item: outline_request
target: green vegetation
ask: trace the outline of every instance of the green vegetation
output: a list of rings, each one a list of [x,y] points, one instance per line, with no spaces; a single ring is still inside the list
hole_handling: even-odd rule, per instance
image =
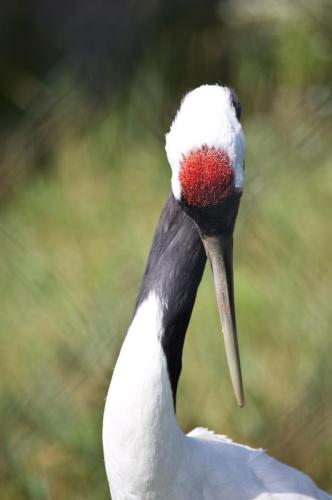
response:
[[[1,231],[1,419],[1,458],[3,499],[108,498],[102,457],[101,428],[104,399],[120,345],[128,325],[155,225],[169,188],[169,171],[161,145],[151,140],[142,144],[132,140],[118,161],[109,156],[108,119],[92,131],[59,144],[54,173],[40,176],[24,187],[2,212]],[[320,137],[319,151],[315,144],[310,123],[302,119],[292,124],[294,135],[299,128],[311,147],[294,147],[292,135],[283,133],[281,123],[264,116],[245,122],[248,146],[246,187],[237,227],[235,253],[238,320],[247,399],[246,409],[237,410],[228,378],[210,273],[207,268],[198,296],[185,349],[183,374],[179,390],[178,416],[184,430],[202,424],[255,446],[263,446],[279,458],[302,468],[328,489],[332,484],[329,467],[332,449],[330,428],[332,395],[330,355],[332,344],[330,325],[332,320],[329,254],[331,238],[328,200],[332,194],[329,144]]]
[[[101,431],[104,401],[117,355],[131,316],[154,230],[170,186],[170,172],[164,152],[163,137],[181,91],[204,81],[223,80],[223,53],[230,60],[229,80],[244,102],[244,127],[247,138],[246,183],[235,234],[235,277],[238,325],[247,404],[241,411],[236,406],[227,371],[210,270],[206,268],[187,336],[178,397],[178,418],[185,432],[201,424],[249,445],[267,448],[272,455],[309,473],[323,488],[332,491],[332,369],[331,208],[332,183],[331,116],[331,11],[328,0],[316,1],[314,13],[309,2],[244,2],[225,2],[199,39],[192,34],[192,43],[182,43],[183,18],[161,29],[159,41],[147,47],[133,82],[102,116],[90,115],[91,105],[75,90],[67,68],[61,67],[48,85],[52,90],[52,104],[48,107],[43,100],[33,99],[20,126],[8,139],[0,160],[1,192],[7,195],[0,212],[0,420],[0,497],[6,500],[109,499],[102,454]],[[50,150],[37,169],[35,149]],[[187,61],[187,67],[173,66],[176,55]],[[173,55],[176,45],[181,51]]]

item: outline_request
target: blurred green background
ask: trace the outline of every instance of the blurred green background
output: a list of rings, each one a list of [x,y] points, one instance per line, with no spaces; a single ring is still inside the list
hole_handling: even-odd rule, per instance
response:
[[[164,137],[183,93],[202,83],[225,83],[235,88],[243,104],[243,125],[247,138],[246,185],[235,234],[235,277],[239,335],[247,401],[243,411],[236,407],[227,372],[210,270],[206,269],[188,333],[178,396],[178,418],[185,432],[200,424],[248,444],[265,448],[276,457],[305,471],[323,488],[332,491],[332,305],[331,234],[332,156],[332,5],[329,0],[177,1],[95,1],[34,0],[26,3],[3,1],[0,23],[0,113],[0,339],[0,490],[2,499],[109,499],[102,453],[101,432],[104,401],[120,345],[128,327],[154,230],[170,186],[170,172],[164,152]]]

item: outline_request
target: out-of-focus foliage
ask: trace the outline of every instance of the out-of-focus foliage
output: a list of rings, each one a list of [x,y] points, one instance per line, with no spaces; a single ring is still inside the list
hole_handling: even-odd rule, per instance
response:
[[[247,399],[246,408],[237,410],[229,383],[209,269],[205,273],[188,333],[178,399],[178,416],[184,431],[201,424],[251,445],[267,448],[274,456],[309,473],[323,487],[332,491],[332,378],[330,358],[332,349],[331,235],[332,155],[331,148],[332,102],[332,7],[329,0],[303,1],[153,2],[123,2],[101,2],[29,2],[29,8],[6,2],[7,16],[1,16],[2,31],[1,131],[3,148],[0,154],[1,197],[0,228],[0,368],[0,497],[7,499],[108,499],[108,488],[102,459],[101,430],[104,400],[121,342],[128,326],[155,225],[170,186],[170,174],[164,152],[163,138],[183,92],[201,83],[221,81],[234,86],[244,106],[244,126],[247,137],[246,184],[236,231],[235,272],[239,332]]]

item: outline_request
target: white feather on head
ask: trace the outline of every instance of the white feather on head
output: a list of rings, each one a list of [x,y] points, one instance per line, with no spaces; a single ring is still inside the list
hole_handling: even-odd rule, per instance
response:
[[[189,153],[203,146],[222,150],[226,152],[231,162],[234,173],[235,187],[242,191],[244,173],[243,173],[245,150],[245,140],[241,124],[236,116],[235,108],[232,103],[232,95],[229,88],[217,85],[203,85],[187,93],[182,101],[174,120],[166,137],[166,154],[172,170],[172,190],[176,199],[181,200],[181,184],[179,178],[181,160]]]

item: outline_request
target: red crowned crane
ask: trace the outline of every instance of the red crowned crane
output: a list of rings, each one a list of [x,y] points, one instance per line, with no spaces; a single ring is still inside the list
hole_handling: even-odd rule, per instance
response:
[[[243,186],[245,142],[240,119],[241,110],[238,98],[230,88],[215,85],[204,85],[186,94],[166,138],[166,152],[172,171],[172,191],[167,200],[156,231],[136,305],[134,315],[115,367],[105,406],[103,430],[104,456],[112,500],[303,500],[332,498],[317,487],[308,476],[270,457],[262,450],[234,443],[229,439],[201,428],[195,429],[186,436],[180,429],[175,416],[176,391],[181,369],[182,351],[186,332],[207,256],[211,265],[231,379],[238,404],[242,406],[244,402],[236,329],[233,283],[232,254],[233,232]]]

